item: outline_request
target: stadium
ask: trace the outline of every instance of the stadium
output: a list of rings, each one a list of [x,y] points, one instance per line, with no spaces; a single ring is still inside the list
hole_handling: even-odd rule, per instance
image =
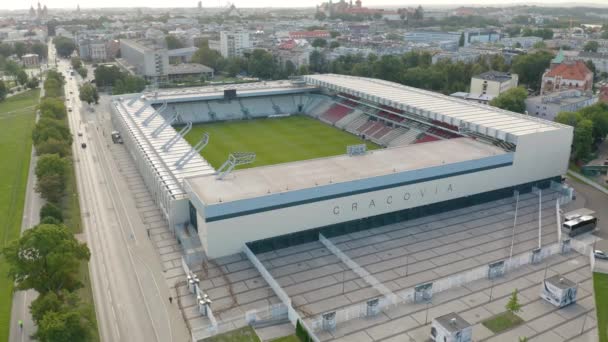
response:
[[[573,132],[571,127],[377,79],[327,74],[306,76],[289,80],[156,91],[112,97],[112,125],[121,133],[125,147],[179,243],[184,256],[182,262],[189,286],[176,284],[179,301],[195,340],[248,325],[288,322],[295,327],[299,321],[314,341],[357,340],[427,339],[428,329],[419,298],[437,298],[431,315],[439,316],[452,311],[472,315],[475,322],[492,313],[458,298],[468,294],[472,298],[487,297],[489,275],[515,270],[515,279],[505,278],[497,300],[505,300],[508,282],[527,285],[523,290],[536,294],[537,273],[531,265],[566,249],[554,227],[559,225],[555,207],[573,195],[560,181],[567,169]],[[579,276],[588,263],[584,257],[568,254],[544,273]],[[590,294],[591,280],[587,274],[580,278],[582,294]],[[489,337],[488,332],[474,327],[473,334]],[[573,248],[585,249],[574,242]]]
[[[566,172],[573,131],[570,127],[381,80],[337,75],[310,75],[294,80],[207,87],[116,96],[112,103],[114,126],[122,133],[127,147],[171,227],[198,235],[205,255],[214,258],[240,252],[246,242],[259,252],[309,241],[320,231],[332,231],[332,235],[366,229],[513,195],[513,190],[528,191],[534,186],[545,188]],[[353,146],[349,155],[346,146]],[[357,144],[367,143],[366,149]]]

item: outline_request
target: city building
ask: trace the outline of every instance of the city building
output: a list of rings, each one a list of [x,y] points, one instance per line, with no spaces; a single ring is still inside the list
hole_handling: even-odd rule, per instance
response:
[[[85,39],[77,39],[77,46],[80,58],[87,61],[104,61],[108,60],[107,47],[107,42],[103,40],[95,39],[83,38]]]
[[[251,47],[250,38],[249,32],[243,31],[222,31],[220,34],[220,51],[221,55],[225,58],[235,57],[239,57],[243,55],[243,53]]]
[[[604,72],[608,73],[608,52],[603,53],[599,52],[593,52],[581,51],[577,56],[571,57],[571,59],[580,61],[585,62],[591,60],[595,66],[596,72],[600,73]]]
[[[563,90],[574,89],[585,91],[591,90],[593,85],[593,74],[585,64],[583,61],[564,61],[560,63],[552,63],[551,68],[546,71],[542,76],[541,91],[541,95],[552,92],[558,92]]]
[[[468,63],[472,63],[478,60],[480,56],[480,54],[476,52],[457,51],[455,52],[444,52],[438,53],[432,56],[432,64],[436,64],[438,61],[445,60],[451,61],[452,63],[461,62]]]
[[[514,190],[524,193],[537,188],[557,187],[567,169],[573,133],[572,127],[377,79],[329,74],[304,76],[300,79],[195,88],[184,90],[159,90],[147,93],[115,96],[111,100],[112,121],[124,140],[125,146],[138,162],[137,166],[171,228],[180,240],[198,238],[200,242],[196,248],[211,259],[242,252],[246,245],[255,253],[317,240],[320,233],[336,236],[457,209],[513,196]],[[342,155],[231,171],[239,160],[251,160],[252,154],[234,155],[225,167],[216,170],[168,124],[166,120],[197,123],[275,116],[280,113],[308,115],[332,125],[349,120],[345,130],[354,134],[384,137],[393,143],[391,148],[355,155]],[[163,134],[157,135],[158,127],[163,127]]]
[[[38,67],[39,65],[39,56],[36,54],[26,54],[21,57],[21,59],[23,66],[27,68],[32,67]]]
[[[475,28],[471,29],[467,29],[462,33],[464,36],[464,46],[468,46],[474,44],[492,43],[497,42],[501,39],[501,35],[498,31],[491,29],[482,29]]]
[[[437,42],[452,41],[459,42],[462,33],[456,32],[428,31],[409,31],[404,34],[404,39],[405,41],[426,43]]]
[[[169,81],[177,81],[189,79],[200,80],[203,76],[205,80],[211,80],[214,76],[214,70],[211,68],[201,64],[193,63],[183,63],[175,65],[171,64],[168,67],[168,77]]]
[[[331,35],[329,31],[325,30],[315,30],[311,31],[295,31],[289,32],[289,38],[294,39],[314,39],[319,38],[326,39],[331,37]]]
[[[532,48],[535,44],[543,41],[542,37],[529,36],[525,37],[502,38],[499,43],[508,48],[519,48],[528,49]]]
[[[167,50],[163,47],[151,41],[143,39],[138,40],[126,39],[122,39],[120,42],[121,60],[128,65],[121,65],[128,70],[133,72],[151,82],[161,82],[167,79],[168,73],[169,59]]]
[[[518,83],[518,75],[516,74],[493,71],[490,71],[471,77],[470,90],[471,96],[486,95],[490,101],[495,97],[508,90],[517,87]]]
[[[525,100],[527,113],[532,116],[536,116],[548,120],[554,120],[557,115],[561,112],[568,111],[577,111],[583,108],[594,104],[598,102],[598,96],[589,91],[585,92],[579,90],[573,89],[531,97],[529,97]]]

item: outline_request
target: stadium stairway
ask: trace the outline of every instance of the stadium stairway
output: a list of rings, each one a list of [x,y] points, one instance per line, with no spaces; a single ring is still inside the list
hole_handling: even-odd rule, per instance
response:
[[[366,116],[359,110],[354,110],[353,112],[347,115],[335,123],[335,126],[341,129],[343,129],[352,122],[362,116]]]

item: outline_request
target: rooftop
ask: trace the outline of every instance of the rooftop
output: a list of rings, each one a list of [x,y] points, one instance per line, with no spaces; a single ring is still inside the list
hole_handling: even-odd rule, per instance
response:
[[[446,329],[451,332],[456,332],[461,331],[466,328],[470,327],[471,325],[459,315],[453,312],[436,318],[435,319],[440,325]]]
[[[215,71],[213,69],[201,64],[191,63],[183,63],[175,65],[169,65],[168,70],[168,75],[183,74],[207,73]]]
[[[576,283],[566,278],[559,274],[557,274],[553,276],[546,279],[544,280],[547,282],[561,289],[566,289],[576,287]]]
[[[491,70],[487,72],[474,76],[474,78],[486,80],[491,81],[505,82],[511,80],[513,76],[512,75],[511,73],[508,73],[496,71]]]
[[[581,80],[585,80],[592,73],[585,64],[584,62],[580,61],[573,61],[575,62],[563,63],[559,64],[553,67],[545,73],[544,77],[554,77],[558,76],[564,79]]]
[[[358,156],[344,155],[238,170],[222,180],[217,180],[214,175],[191,177],[186,180],[190,187],[206,205],[285,193],[297,190],[314,188],[318,186],[341,183],[363,179],[403,173],[408,171],[417,170],[497,156],[509,157],[510,153],[492,145],[481,143],[471,138],[457,138],[371,151],[364,155]]]

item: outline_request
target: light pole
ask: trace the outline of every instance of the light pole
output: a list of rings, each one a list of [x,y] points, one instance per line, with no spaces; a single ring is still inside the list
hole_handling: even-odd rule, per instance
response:
[[[516,202],[515,209],[513,226],[512,231],[512,239],[511,243],[510,252],[509,261],[511,261],[513,254],[514,245],[515,229],[517,223],[518,207],[519,195],[519,191],[516,191],[515,196],[516,194]]]
[[[542,217],[542,191],[539,187],[538,191],[539,197],[539,203],[538,222],[538,247],[539,249],[543,246],[541,246],[542,230],[542,221],[541,223]]]

